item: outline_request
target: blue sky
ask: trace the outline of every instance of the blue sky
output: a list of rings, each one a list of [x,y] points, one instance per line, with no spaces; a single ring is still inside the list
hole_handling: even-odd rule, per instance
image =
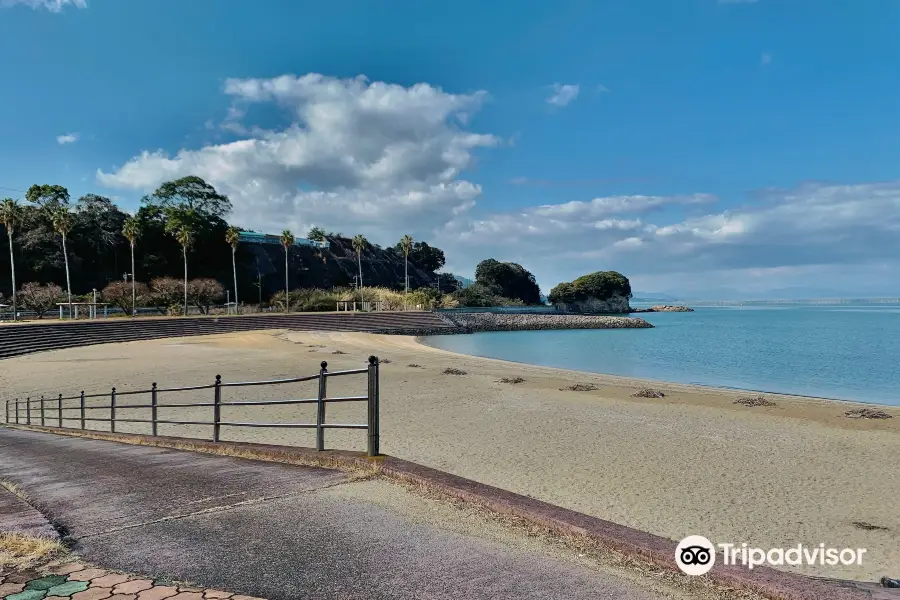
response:
[[[470,275],[477,261],[488,257],[523,262],[545,289],[593,269],[618,269],[630,277],[636,289],[702,295],[729,290],[750,295],[787,287],[900,295],[900,40],[900,3],[891,0],[839,1],[815,0],[478,1],[432,2],[172,0],[0,0],[0,79],[4,83],[0,101],[0,195],[20,196],[31,183],[63,183],[75,197],[89,191],[114,197],[128,210],[161,181],[193,172],[232,196],[236,224],[276,233],[287,225],[302,234],[312,223],[387,245],[406,232],[446,249],[449,269]]]

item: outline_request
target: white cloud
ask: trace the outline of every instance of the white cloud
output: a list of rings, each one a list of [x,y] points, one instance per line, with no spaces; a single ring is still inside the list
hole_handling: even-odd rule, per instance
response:
[[[812,183],[790,190],[765,190],[750,206],[679,219],[671,214],[679,207],[693,205],[694,210],[716,200],[707,194],[680,196],[631,196],[598,198],[588,202],[570,202],[481,217],[456,219],[442,231],[442,247],[456,247],[463,255],[452,260],[451,268],[495,254],[497,259],[511,259],[510,253],[530,267],[545,287],[597,268],[613,268],[645,280],[667,276],[679,284],[712,285],[716,272],[744,272],[777,273],[785,279],[789,273],[826,278],[831,271],[857,264],[862,271],[877,263],[882,272],[893,272],[894,282],[900,273],[900,182],[847,185]]]
[[[552,85],[553,93],[546,101],[547,103],[558,107],[562,107],[566,106],[577,98],[580,90],[580,86],[576,84],[561,84],[557,83]]]
[[[361,231],[375,241],[386,243],[404,233],[425,235],[472,208],[482,189],[461,176],[474,162],[473,151],[500,143],[495,136],[467,131],[465,125],[486,99],[486,93],[452,94],[424,83],[407,87],[379,82],[369,82],[364,78],[340,79],[314,74],[297,77],[288,75],[269,79],[228,79],[224,91],[235,100],[225,122],[233,132],[241,132],[242,140],[194,149],[181,149],[172,156],[160,150],[143,152],[109,173],[98,169],[97,180],[107,187],[151,191],[162,181],[190,174],[201,176],[232,197],[234,208],[233,220],[242,226],[278,232],[286,226],[303,233],[312,223],[347,233]],[[240,123],[251,103],[274,103],[289,112],[293,124],[281,130],[263,130]]]
[[[772,55],[768,53],[763,53],[761,56],[761,65],[766,66],[770,64],[772,60]]]
[[[86,0],[0,0],[0,7],[9,7],[17,5],[27,6],[33,9],[45,9],[54,13],[59,13],[67,6],[71,5],[77,8],[87,8],[87,4]]]
[[[76,142],[79,138],[79,133],[68,133],[70,134],[59,135],[56,139],[59,145],[63,145],[70,144]]]

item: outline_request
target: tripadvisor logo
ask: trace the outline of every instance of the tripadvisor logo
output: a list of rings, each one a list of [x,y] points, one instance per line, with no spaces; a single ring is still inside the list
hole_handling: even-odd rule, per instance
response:
[[[787,548],[774,548],[766,549],[751,547],[746,543],[739,544],[725,543],[713,544],[707,537],[692,535],[680,541],[676,548],[675,555],[676,564],[682,572],[694,576],[704,575],[710,571],[716,562],[716,547],[720,551],[723,565],[742,565],[751,570],[756,567],[765,565],[774,566],[824,565],[833,566],[840,564],[845,566],[862,565],[863,556],[868,550],[864,548],[842,548],[826,547],[824,543],[813,546],[798,545]]]

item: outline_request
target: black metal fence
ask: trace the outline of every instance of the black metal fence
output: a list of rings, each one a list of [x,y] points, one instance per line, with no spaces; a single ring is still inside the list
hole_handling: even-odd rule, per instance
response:
[[[41,426],[73,429],[64,425],[64,421],[78,420],[83,431],[87,422],[109,422],[109,432],[116,432],[116,423],[150,423],[152,435],[157,437],[159,424],[212,426],[212,441],[220,441],[221,427],[292,428],[314,428],[316,432],[316,450],[325,450],[325,429],[363,429],[367,431],[367,452],[369,456],[379,456],[379,362],[376,356],[370,356],[366,368],[331,372],[327,371],[327,362],[322,361],[319,374],[303,377],[274,380],[238,382],[223,382],[220,375],[216,376],[215,383],[211,384],[173,388],[158,388],[154,381],[150,389],[120,392],[113,387],[109,393],[86,394],[82,390],[78,396],[47,398],[6,400],[6,423],[33,425],[32,420],[39,420]],[[296,404],[316,404],[316,423],[273,423],[226,421],[221,418],[222,408],[236,406],[293,405]],[[286,384],[318,380],[317,398],[305,399],[239,401],[223,401],[223,388]],[[326,423],[326,404],[341,402],[367,402],[367,424],[342,424]],[[365,395],[328,398],[327,393],[328,378],[367,374],[367,389]],[[159,408],[191,408],[208,407],[212,409],[212,421],[158,419]],[[197,390],[213,390],[212,402],[161,404],[157,400],[160,393],[194,391]],[[151,419],[122,418],[116,414],[127,409],[150,409]],[[149,395],[149,403],[120,404],[121,397]],[[89,417],[87,412],[100,409],[109,410],[109,418]],[[86,399],[109,398],[111,403],[100,405],[86,405]],[[70,411],[77,411],[77,416],[63,416]],[[71,406],[72,400],[78,400],[78,405]],[[32,416],[32,405],[36,414]]]

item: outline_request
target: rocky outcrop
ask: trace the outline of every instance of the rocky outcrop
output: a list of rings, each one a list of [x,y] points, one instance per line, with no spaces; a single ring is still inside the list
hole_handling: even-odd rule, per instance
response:
[[[649,308],[639,309],[633,309],[629,312],[636,313],[670,312],[694,312],[694,309],[686,306],[674,305],[656,305]]]
[[[602,313],[625,314],[633,312],[630,307],[628,298],[620,295],[614,295],[606,300],[602,300],[597,298],[590,298],[569,303],[561,304],[557,304],[556,307],[559,312],[569,314],[595,314]]]

